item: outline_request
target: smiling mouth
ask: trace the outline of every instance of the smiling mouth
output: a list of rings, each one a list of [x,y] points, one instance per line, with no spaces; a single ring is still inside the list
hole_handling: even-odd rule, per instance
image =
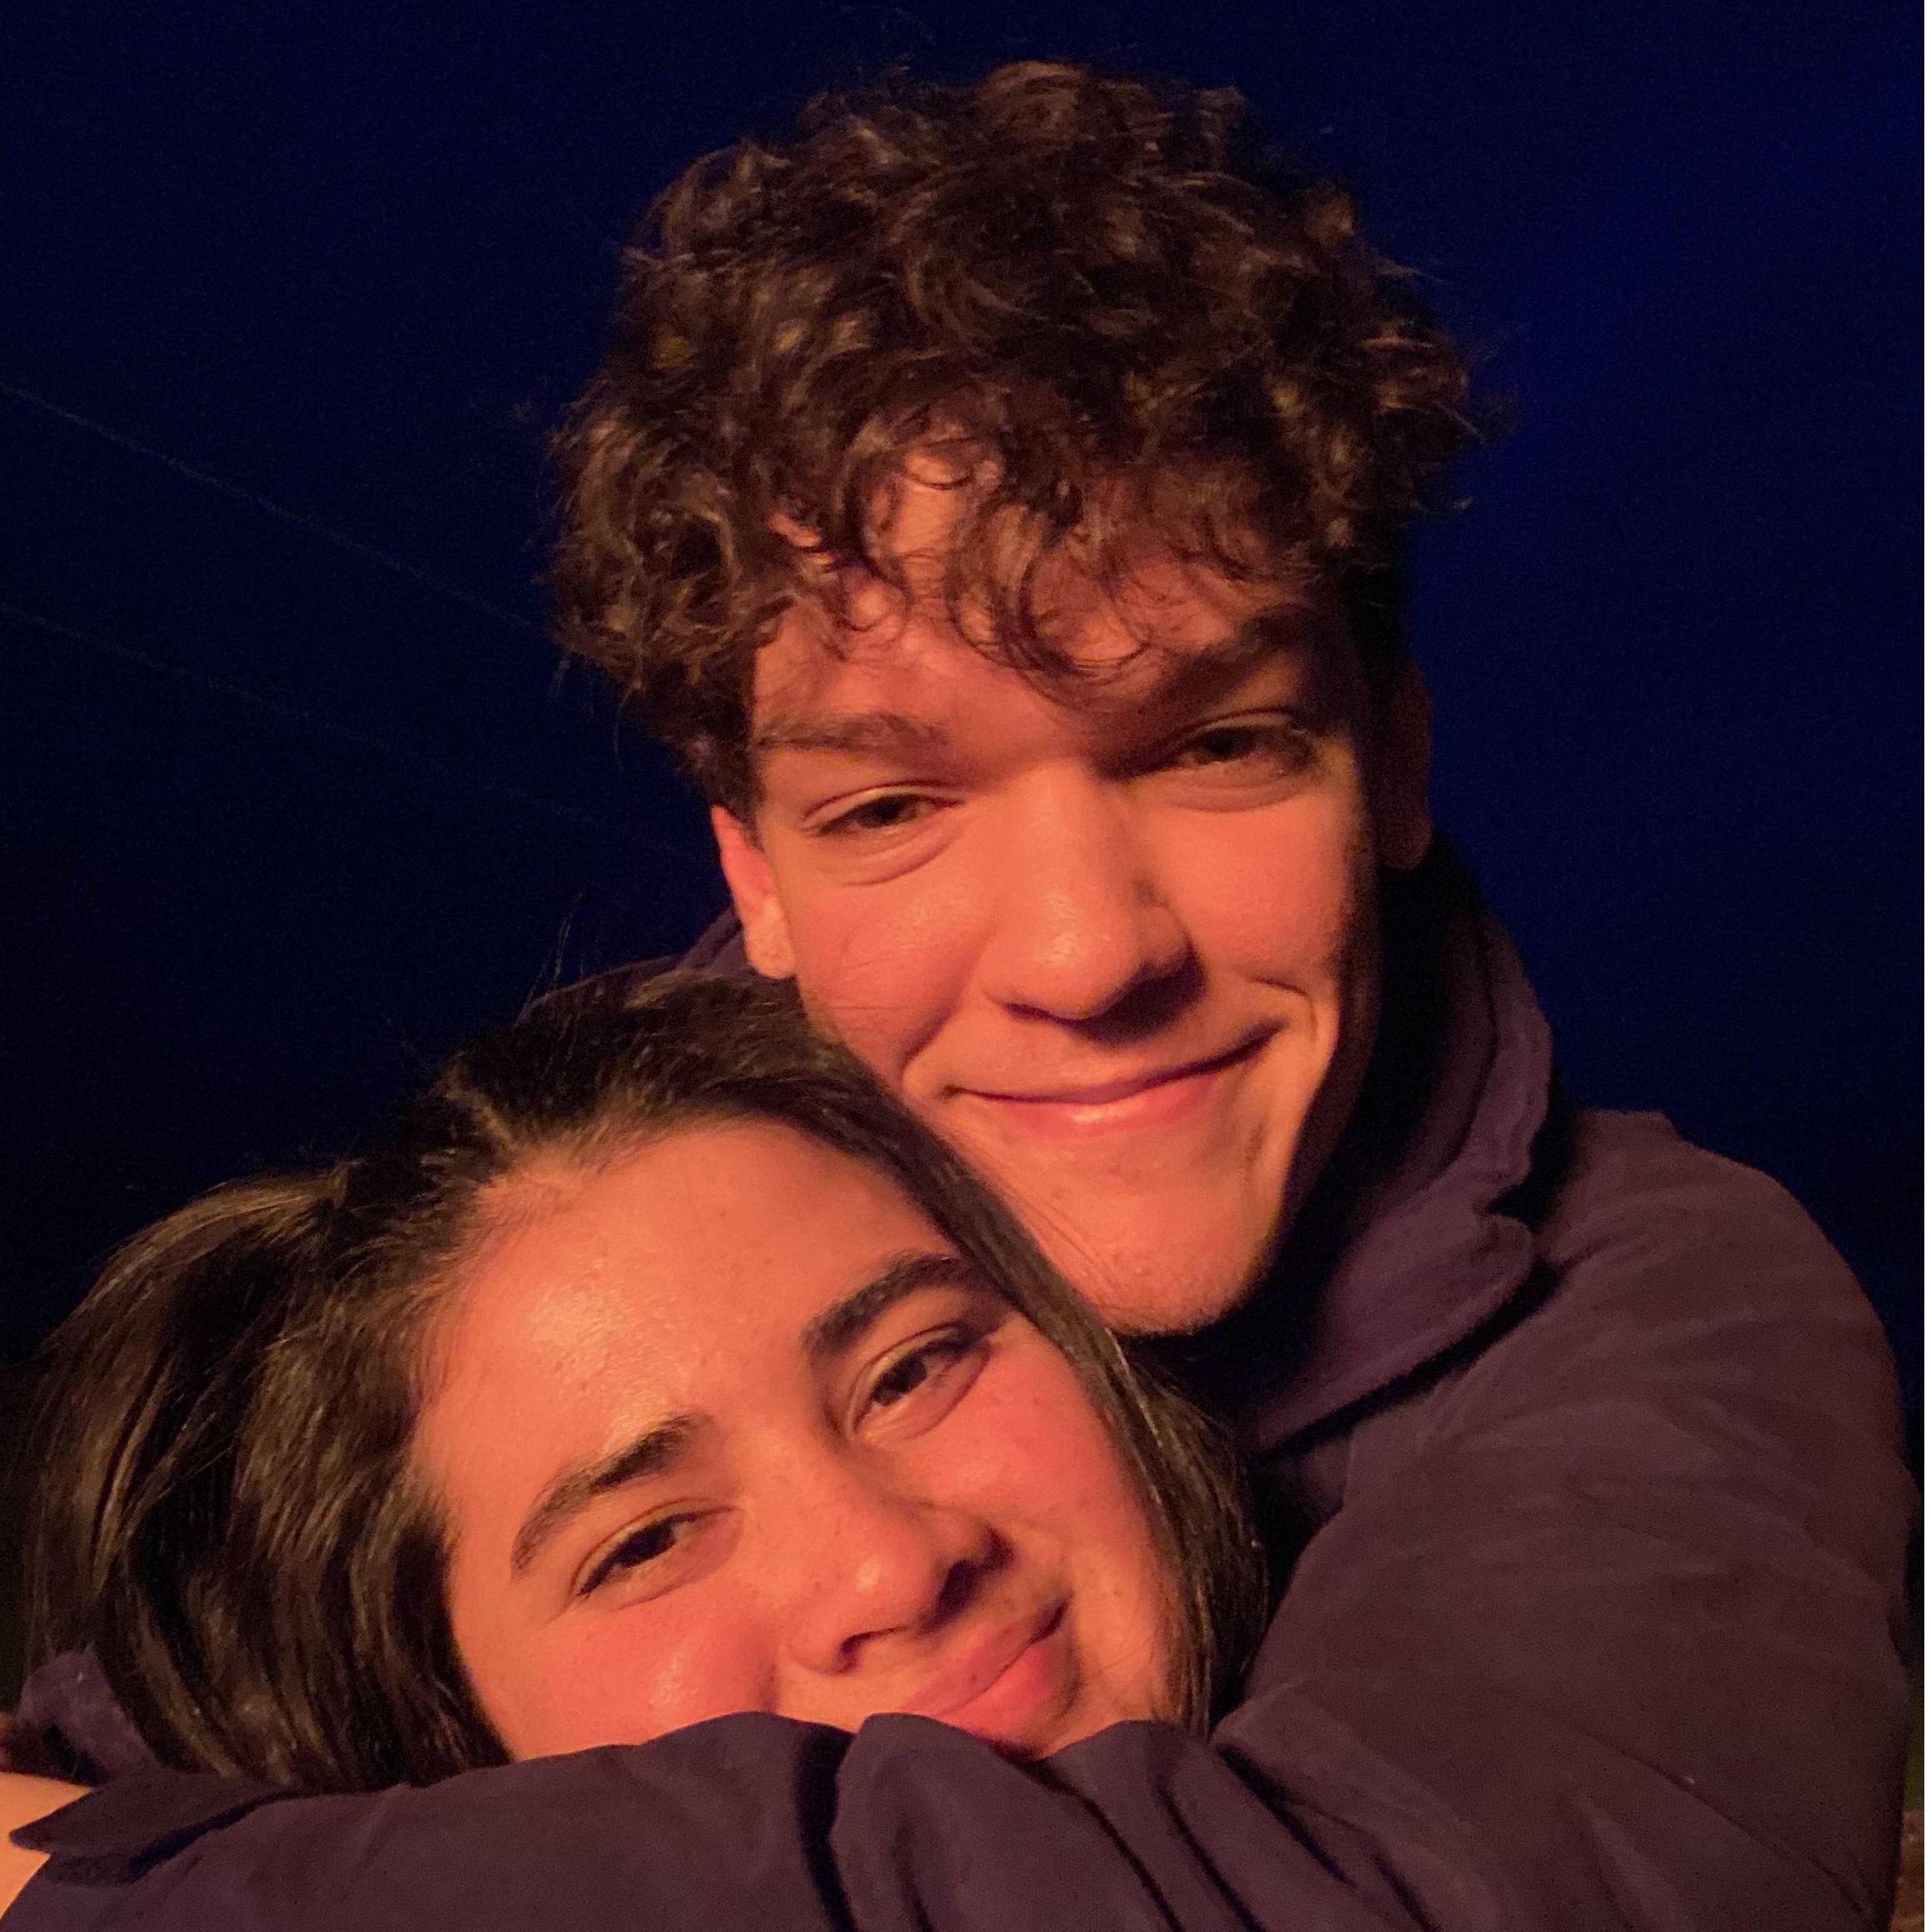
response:
[[[942,1721],[995,1743],[1022,1747],[1034,1744],[1042,1718],[1057,1715],[1060,1706],[1069,1702],[1077,1684],[1065,1629],[1066,1604],[1063,1599],[1027,1618],[998,1628],[972,1644],[964,1654],[943,1669],[918,1696],[903,1707],[908,1712]]]
[[[955,1092],[988,1104],[1020,1128],[1048,1134],[1082,1133],[1116,1128],[1163,1124],[1181,1116],[1211,1096],[1221,1075],[1250,1061],[1259,1051],[1267,1036],[1258,1034],[1227,1052],[1175,1066],[1123,1076],[1108,1081],[1030,1091],[959,1087]]]

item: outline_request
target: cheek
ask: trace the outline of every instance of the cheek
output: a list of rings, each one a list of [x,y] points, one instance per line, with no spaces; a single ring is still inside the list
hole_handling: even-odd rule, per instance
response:
[[[1169,1714],[1176,1630],[1173,1593],[1138,1490],[1123,1461],[1064,1360],[1042,1341],[1043,1360],[1010,1405],[1006,1419],[1003,1505],[1011,1541],[1022,1549],[1028,1532],[1052,1554],[1054,1579],[1068,1593],[1091,1720]],[[998,1504],[985,1513],[998,1520]]]
[[[680,1727],[733,1712],[771,1709],[776,1663],[747,1619],[736,1619],[714,1604],[666,1600],[579,1620],[565,1635],[559,1628],[534,1636],[526,1646],[510,1680],[500,1685],[501,1710],[484,1705],[513,1755],[521,1759],[614,1744],[643,1743]]]
[[[938,863],[899,879],[842,890],[830,887],[802,897],[788,912],[798,993],[814,1025],[848,1047],[885,1083],[897,1087],[908,1061],[946,1024],[968,986],[976,938],[986,917],[987,902],[957,868]]]
[[[533,1614],[528,1602],[491,1584],[494,1572],[479,1559],[466,1564],[460,1554],[451,1568],[448,1594],[453,1633],[477,1701],[513,1756],[520,1759],[610,1744],[644,1742],[685,1724],[739,1709],[768,1709],[773,1670],[766,1626],[718,1583],[603,1611],[581,1609],[548,1618]]]
[[[1079,1563],[1092,1558],[1129,1576],[1153,1562],[1153,1540],[1129,1472],[1068,1364],[1044,1339],[1029,1331],[978,1408],[970,1436],[955,1435],[943,1451],[947,1485],[955,1500],[970,1504],[1016,1534],[1040,1531]]]
[[[1174,899],[1203,963],[1262,982],[1288,984],[1312,994],[1347,974],[1372,901],[1373,866],[1365,818],[1358,793],[1351,788],[1276,807],[1263,825],[1253,815],[1234,814],[1195,827],[1189,837],[1176,840],[1165,856]]]

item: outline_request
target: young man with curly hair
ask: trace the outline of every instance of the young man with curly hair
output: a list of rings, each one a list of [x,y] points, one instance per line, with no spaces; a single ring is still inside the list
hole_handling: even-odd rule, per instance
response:
[[[1240,1702],[1208,1742],[1151,1724],[1118,1728],[1028,1773],[962,1734],[893,1718],[836,1742],[742,1729],[704,1755],[705,1801],[610,1823],[653,1847],[650,1893],[558,1874],[573,1924],[1059,1927],[1856,1928],[1888,1914],[1903,1733],[1903,1552],[1911,1514],[1888,1355],[1873,1314],[1818,1233],[1773,1183],[1683,1144],[1662,1120],[1582,1109],[1554,1081],[1548,1031],[1510,945],[1429,823],[1427,698],[1401,633],[1402,536],[1472,433],[1465,368],[1332,186],[1278,168],[1229,94],[1023,64],[960,88],[901,83],[818,103],[788,143],[741,143],[673,183],[627,257],[614,343],[562,443],[569,492],[558,574],[569,645],[606,669],[707,791],[736,913],[692,963],[793,979],[808,1012],[982,1168],[1109,1320],[1148,1336],[1234,1429],[1247,1455],[1281,1600]],[[373,1869],[367,1830],[349,1851],[312,1844],[316,1896],[273,1893],[279,1924],[328,1924]],[[487,1925],[493,1861],[543,1856],[538,1826],[522,1837],[461,1838],[464,1923]]]

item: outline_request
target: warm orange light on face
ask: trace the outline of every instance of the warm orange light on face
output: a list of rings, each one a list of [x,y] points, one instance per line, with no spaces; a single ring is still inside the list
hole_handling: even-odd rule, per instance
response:
[[[713,1715],[756,1709],[852,1728],[878,1711],[918,1710],[977,1731],[1023,1755],[1053,1750],[1119,1718],[1163,1714],[1169,1675],[1164,1583],[1133,1483],[1066,1361],[995,1293],[967,1276],[928,1222],[872,1171],[783,1129],[751,1124],[688,1131],[590,1173],[533,1176],[458,1290],[432,1354],[437,1384],[418,1431],[418,1454],[449,1523],[451,1621],[478,1699],[513,1753],[524,1756],[648,1738]]]
[[[722,856],[757,967],[796,979],[807,1008],[1011,1198],[1053,1259],[1115,1322],[1157,1330],[1199,1327],[1238,1301],[1337,1137],[1366,1064],[1378,994],[1375,862],[1413,864],[1426,847],[1425,728],[1402,738],[1399,773],[1369,770],[1362,681],[1333,618],[1272,610],[1266,598],[1152,557],[1118,599],[1068,575],[1057,603],[1078,661],[1115,673],[1096,684],[1047,693],[968,645],[933,600],[856,608],[856,627],[830,648],[822,613],[793,612],[759,658],[753,707],[761,794],[753,826],[715,814]],[[907,490],[897,528],[916,555],[936,552],[949,513],[941,493]]]

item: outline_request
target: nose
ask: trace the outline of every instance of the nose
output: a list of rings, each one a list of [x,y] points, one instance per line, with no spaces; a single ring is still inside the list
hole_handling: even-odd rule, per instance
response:
[[[985,1580],[1000,1566],[1003,1544],[991,1524],[976,1513],[917,1494],[858,1457],[840,1449],[823,1459],[810,1474],[794,1467],[787,1513],[788,1548],[773,1551],[772,1574],[792,1578],[783,1604],[784,1639],[793,1664],[818,1676],[842,1676],[861,1666],[871,1654],[928,1636],[974,1599]]]
[[[982,985],[993,999],[1012,1009],[1073,1024],[1108,1016],[1133,994],[1181,971],[1192,953],[1187,929],[1143,844],[1132,807],[1099,777],[1074,773],[1054,774],[1013,801],[999,855],[1002,879],[994,899],[993,923],[981,955]]]

